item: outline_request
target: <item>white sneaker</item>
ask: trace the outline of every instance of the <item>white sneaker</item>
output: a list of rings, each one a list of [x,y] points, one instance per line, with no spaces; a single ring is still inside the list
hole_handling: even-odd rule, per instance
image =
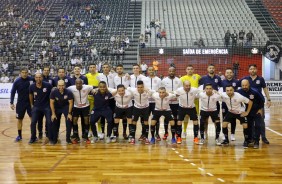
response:
[[[218,139],[214,140],[216,141],[216,145],[220,146],[221,144],[220,140]]]
[[[222,136],[222,140],[224,141],[225,140],[225,136],[223,134]]]
[[[93,144],[97,142],[98,142],[98,137],[93,137],[91,140],[91,144]]]
[[[181,137],[182,139],[186,139],[186,132],[182,132],[182,136]]]
[[[92,136],[92,132],[89,131],[88,134],[88,138],[91,138]]]
[[[132,138],[130,135],[128,138],[128,143],[130,143]]]
[[[105,134],[103,133],[99,133],[101,134],[98,134],[99,139],[102,140],[104,139]]]
[[[205,139],[201,139],[198,144],[201,145],[203,145],[205,143]]]
[[[117,141],[117,140],[116,136],[115,136],[111,138],[111,142],[113,143],[116,143]]]
[[[107,143],[107,144],[111,142],[111,138],[109,137],[107,137],[105,142]]]
[[[235,141],[236,139],[235,138],[235,134],[231,134],[231,141]]]

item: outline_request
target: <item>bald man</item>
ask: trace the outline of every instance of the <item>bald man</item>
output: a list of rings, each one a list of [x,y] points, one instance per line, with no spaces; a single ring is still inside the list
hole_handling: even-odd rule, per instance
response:
[[[248,123],[248,133],[249,143],[252,143],[254,140],[254,149],[260,148],[259,147],[259,139],[261,131],[261,126],[263,122],[263,116],[262,118],[264,103],[264,97],[255,89],[250,87],[250,84],[248,80],[245,79],[241,81],[241,86],[242,88],[238,90],[238,93],[252,101],[253,103],[251,110],[247,117]],[[248,107],[247,105],[246,108]]]
[[[198,139],[198,129],[199,131],[198,118],[197,113],[194,101],[195,101],[196,96],[199,92],[198,88],[191,87],[191,85],[190,81],[184,81],[183,86],[183,87],[178,88],[175,92],[175,93],[178,98],[179,105],[178,109],[178,113],[177,118],[178,116],[178,121],[176,127],[177,139],[177,143],[180,144],[182,143],[181,134],[182,136],[182,123],[184,122],[184,118],[187,114],[189,117],[191,121],[192,119],[194,126],[194,143],[198,144],[199,140]]]

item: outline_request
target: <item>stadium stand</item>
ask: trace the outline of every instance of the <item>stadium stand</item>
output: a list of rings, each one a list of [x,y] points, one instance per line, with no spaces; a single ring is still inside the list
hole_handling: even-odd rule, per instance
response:
[[[268,10],[272,16],[276,21],[278,25],[279,25],[281,29],[282,27],[282,1],[280,0],[263,0],[263,2],[265,6]]]

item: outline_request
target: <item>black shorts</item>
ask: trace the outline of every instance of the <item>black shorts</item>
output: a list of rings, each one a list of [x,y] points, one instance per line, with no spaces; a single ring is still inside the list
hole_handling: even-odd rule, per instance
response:
[[[80,117],[78,116],[84,117],[89,116],[89,106],[81,108],[79,108],[73,107],[73,112],[72,116],[75,117]]]
[[[205,121],[207,118],[211,117],[212,121],[215,122],[219,122],[220,120],[218,111],[205,111],[201,110],[200,113],[200,117],[201,121]]]
[[[133,107],[133,114],[132,112],[133,116],[132,117],[133,121],[136,121],[134,122],[138,121],[139,117],[142,117],[144,121],[148,121],[150,113],[149,115],[149,107],[140,109],[140,108]]]
[[[17,103],[16,106],[16,118],[19,119],[23,119],[25,115],[26,111],[28,115],[30,118],[31,116],[31,107],[29,103],[25,104]]]
[[[90,122],[92,123],[96,123],[99,119],[103,117],[104,118],[107,120],[107,123],[112,123],[113,120],[111,108],[109,107],[107,107],[107,109],[100,111],[102,110],[94,110],[94,108],[91,112],[90,117]]]
[[[163,116],[165,117],[165,121],[170,121],[174,120],[174,118],[172,112],[173,111],[161,111],[155,110],[153,114],[152,120],[159,121],[160,117]]]
[[[115,119],[121,119],[126,118],[131,119],[132,117],[132,107],[127,108],[123,108],[115,107],[114,116]]]
[[[195,107],[193,108],[184,108],[179,106],[178,111],[178,115],[177,117],[178,121],[183,121],[186,115],[188,115],[190,118],[190,120],[194,121],[198,120],[196,108]]]
[[[154,112],[155,107],[155,103],[149,103],[149,115]]]
[[[172,112],[174,119],[176,119],[178,114],[178,110],[179,104],[169,104],[170,106],[170,108]]]
[[[248,117],[241,117],[240,114],[234,114],[230,112],[227,112],[226,116],[224,118],[223,122],[230,122],[228,123],[235,121],[235,123],[237,118],[239,120],[241,124],[248,123],[247,118]]]

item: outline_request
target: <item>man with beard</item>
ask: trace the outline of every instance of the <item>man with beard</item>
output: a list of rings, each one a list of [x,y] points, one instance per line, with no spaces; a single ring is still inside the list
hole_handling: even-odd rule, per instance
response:
[[[59,80],[64,80],[66,87],[66,88],[72,85],[71,82],[71,81],[70,77],[66,76],[65,69],[63,68],[59,68],[58,71],[58,76],[54,78],[54,82],[56,87],[57,85]]]

